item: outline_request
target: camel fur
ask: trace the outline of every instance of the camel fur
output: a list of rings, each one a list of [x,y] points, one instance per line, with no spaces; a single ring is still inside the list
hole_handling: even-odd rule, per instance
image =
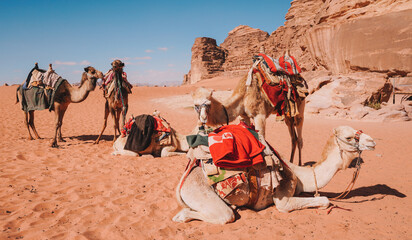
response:
[[[323,187],[330,182],[332,178],[339,170],[343,170],[347,168],[353,160],[357,158],[360,151],[367,150],[373,150],[376,144],[371,137],[363,133],[360,134],[358,144],[356,140],[357,131],[350,127],[346,126],[341,126],[334,129],[332,135],[326,145],[320,161],[312,167],[308,166],[302,167],[286,161],[284,164],[283,178],[277,187],[272,189],[262,188],[258,190],[258,200],[252,208],[256,210],[262,209],[270,205],[274,204],[280,212],[288,212],[300,209],[315,207],[316,208],[327,208],[330,203],[328,198],[323,196],[315,197],[295,197],[302,192],[312,192]],[[238,204],[243,197],[248,203],[249,195],[247,192],[241,193],[232,198],[232,203],[226,197],[226,202],[220,198],[214,190],[208,185],[205,175],[200,167],[195,167],[192,171],[184,173],[176,190],[178,202],[183,206],[182,210],[174,216],[173,220],[177,222],[187,222],[195,219],[217,224],[223,224],[231,222],[235,220],[235,216],[233,211],[227,204],[231,204],[238,207],[243,205]]]
[[[64,115],[70,103],[79,103],[85,100],[88,96],[90,91],[92,91],[95,89],[97,80],[103,78],[103,74],[101,72],[90,66],[85,68],[81,79],[81,83],[79,87],[73,87],[66,79],[55,92],[55,99],[53,103],[54,107],[55,117],[55,131],[54,137],[51,143],[51,147],[58,147],[57,138],[62,142],[66,141],[62,138],[61,128],[62,124]],[[34,123],[34,111],[29,111],[28,113],[24,111],[25,117],[25,124],[28,130],[29,136],[29,140],[34,140],[30,132],[30,128],[31,128],[36,138],[39,139],[41,138],[37,132]],[[16,96],[17,98],[16,103],[20,101],[21,102],[22,97],[20,93],[19,88],[23,86],[21,84],[17,90]],[[53,71],[51,63],[49,66],[51,71]]]

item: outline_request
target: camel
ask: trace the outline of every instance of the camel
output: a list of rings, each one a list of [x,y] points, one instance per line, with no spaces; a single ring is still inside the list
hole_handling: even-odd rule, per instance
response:
[[[115,142],[117,138],[117,132],[120,136],[120,126],[124,126],[125,122],[126,115],[128,110],[128,97],[129,91],[122,85],[125,84],[130,85],[126,82],[120,81],[120,90],[119,95],[116,93],[118,86],[115,87],[113,91],[107,93],[104,90],[104,96],[106,100],[105,105],[104,123],[100,134],[96,140],[94,144],[98,144],[105,129],[107,124],[107,119],[110,112],[114,122],[114,135],[113,142]],[[112,61],[112,69],[116,76],[122,76],[124,63],[119,60]],[[119,125],[120,115],[122,113],[122,120],[121,125]],[[112,84],[118,84],[114,78]]]
[[[70,103],[79,103],[85,100],[88,96],[90,91],[94,90],[96,86],[97,79],[103,78],[103,73],[90,66],[83,69],[85,71],[82,75],[81,82],[79,87],[75,87],[70,84],[67,80],[64,80],[55,92],[55,99],[53,103],[54,107],[55,117],[55,132],[54,137],[51,143],[51,147],[58,148],[57,139],[57,135],[60,141],[65,142],[62,136],[61,129],[62,124],[64,115]],[[27,112],[25,112],[25,123],[27,127],[29,135],[29,140],[34,140],[30,132],[30,126],[37,139],[41,138],[37,132],[34,123],[34,111],[29,111],[29,118]],[[22,97],[19,90],[21,85],[17,88],[17,92],[16,94],[17,98],[16,103],[20,101],[21,102]],[[50,63],[49,67],[49,71],[54,72]]]
[[[275,112],[275,108],[271,106],[270,102],[260,89],[257,78],[261,76],[255,73],[250,86],[246,84],[248,76],[246,75],[241,79],[230,97],[221,103],[212,96],[214,91],[200,87],[192,95],[194,102],[195,108],[199,115],[199,121],[203,124],[214,127],[234,121],[238,116],[249,125],[252,118],[256,128],[263,141],[265,134],[265,128],[266,120],[271,114]],[[288,127],[292,146],[291,150],[290,161],[293,162],[296,146],[298,147],[299,165],[302,165],[301,158],[301,150],[303,146],[303,140],[302,131],[304,118],[305,98],[299,96],[296,101],[298,113],[293,117],[285,115],[285,123]],[[301,82],[304,82],[303,78],[297,74],[296,79]]]
[[[309,166],[304,167],[296,165],[287,161],[283,162],[283,179],[276,188],[259,188],[258,193],[258,197],[256,203],[250,207],[255,210],[260,210],[274,204],[280,212],[288,212],[300,209],[309,208],[320,208],[324,209],[328,207],[330,203],[328,198],[323,196],[311,197],[295,197],[302,192],[311,192],[316,191],[328,184],[334,175],[340,170],[346,169],[354,159],[359,158],[362,150],[373,150],[376,144],[371,137],[348,126],[341,126],[333,129],[333,134],[329,139],[326,144],[323,151],[321,160],[311,167]],[[226,202],[220,198],[207,182],[205,175],[200,167],[196,167],[185,171],[177,188],[176,193],[178,201],[184,208],[172,219],[177,222],[186,222],[196,219],[216,224],[223,224],[231,222],[235,220],[235,216],[232,209],[227,204],[231,204],[238,207],[244,205],[249,201],[249,192],[245,191],[244,192],[234,191],[236,195],[231,198],[225,198]]]
[[[120,155],[133,156],[150,155],[164,157],[174,156],[181,155],[185,154],[189,149],[189,145],[188,144],[185,136],[177,132],[171,126],[171,130],[170,134],[171,140],[168,144],[160,144],[160,135],[153,134],[151,142],[148,148],[140,152],[136,152],[124,149],[126,143],[128,138],[128,136],[121,137],[117,138],[113,145],[113,150],[112,155]],[[159,112],[155,110],[154,114],[159,116]]]

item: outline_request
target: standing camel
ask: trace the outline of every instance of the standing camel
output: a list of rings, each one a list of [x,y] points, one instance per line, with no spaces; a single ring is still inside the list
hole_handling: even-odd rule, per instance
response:
[[[55,91],[54,96],[53,109],[55,113],[55,132],[54,137],[51,144],[51,147],[58,147],[57,140],[57,136],[59,137],[59,141],[65,141],[62,136],[61,132],[61,128],[63,120],[64,115],[70,103],[79,103],[85,100],[89,94],[89,92],[94,90],[96,86],[97,79],[103,78],[103,73],[90,66],[85,68],[84,69],[84,73],[82,74],[81,83],[79,87],[73,87],[67,80],[63,80],[59,87]],[[35,128],[34,123],[34,111],[29,111],[29,118],[27,112],[25,112],[25,123],[27,127],[29,134],[29,139],[32,140],[33,138],[30,132],[30,127],[31,127],[36,137],[40,139],[40,137]],[[22,97],[20,91],[21,86],[19,86],[17,90],[17,102],[22,102]],[[50,64],[49,71],[53,71]]]
[[[128,109],[128,95],[132,87],[127,81],[126,75],[123,71],[124,63],[119,60],[112,61],[112,68],[109,72],[105,74],[105,81],[111,81],[103,84],[104,91],[104,96],[106,100],[105,105],[104,123],[100,134],[96,140],[94,144],[98,144],[105,129],[107,124],[107,120],[109,112],[113,118],[114,124],[114,135],[113,142],[115,142],[117,138],[117,134],[121,135],[120,134],[120,127],[123,127],[125,123],[125,120]],[[119,125],[120,113],[122,116],[122,120],[121,125]]]
[[[283,178],[277,187],[272,186],[268,189],[260,186],[258,190],[258,197],[255,203],[248,206],[256,210],[260,210],[274,204],[280,212],[289,212],[295,210],[313,207],[323,208],[327,208],[330,203],[328,198],[323,196],[313,197],[294,197],[302,192],[313,192],[325,186],[339,170],[343,170],[347,168],[353,160],[359,157],[361,151],[366,150],[373,150],[376,144],[371,137],[348,126],[341,126],[333,130],[333,134],[329,139],[323,150],[322,159],[313,166],[302,167],[286,162],[282,162],[284,171]],[[177,222],[186,222],[195,219],[217,224],[224,224],[234,221],[235,217],[233,210],[227,205],[244,206],[249,202],[250,195],[249,191],[234,191],[230,194],[234,196],[225,198],[226,202],[220,198],[207,182],[205,175],[200,167],[188,168],[183,175],[176,190],[177,198],[179,202],[184,208],[172,219]]]
[[[193,101],[201,123],[213,127],[219,126],[234,121],[239,115],[246,124],[250,125],[250,119],[252,119],[259,134],[264,140],[265,134],[265,129],[266,119],[273,113],[275,113],[275,109],[270,103],[268,99],[264,96],[258,83],[257,77],[254,76],[250,86],[246,86],[247,76],[244,76],[239,82],[231,96],[222,103],[213,97],[213,91],[202,87],[197,89],[192,95]],[[298,96],[296,101],[298,113],[293,117],[285,115],[284,121],[288,127],[291,138],[292,150],[291,149],[290,161],[293,162],[296,146],[298,147],[299,159],[299,165],[301,165],[301,150],[303,146],[302,130],[304,118],[305,98]],[[302,81],[304,80],[299,74],[298,78]]]

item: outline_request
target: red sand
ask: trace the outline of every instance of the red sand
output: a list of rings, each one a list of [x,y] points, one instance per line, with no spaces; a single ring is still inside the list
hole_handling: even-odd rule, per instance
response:
[[[362,130],[375,139],[377,146],[375,151],[365,151],[362,156],[365,162],[353,191],[347,199],[333,203],[347,210],[334,208],[329,215],[326,210],[309,209],[280,214],[273,206],[258,212],[246,209],[238,210],[239,218],[233,223],[225,225],[215,225],[197,221],[186,223],[175,223],[171,219],[181,208],[175,199],[175,188],[188,160],[184,156],[163,158],[112,156],[112,122],[110,118],[103,140],[99,145],[93,145],[93,141],[97,138],[103,122],[104,102],[101,91],[96,89],[84,102],[70,105],[64,119],[62,132],[67,142],[60,143],[60,149],[49,148],[53,134],[54,114],[47,111],[37,111],[35,121],[39,134],[45,139],[29,141],[23,118],[23,113],[15,102],[15,86],[0,87],[1,108],[0,112],[0,239],[207,239],[273,239],[277,238],[298,239],[411,239],[412,233],[410,229],[412,200],[411,165],[412,122],[378,123],[323,119],[307,117],[304,124],[304,139],[303,158],[304,162],[319,160],[323,146],[334,127],[341,125],[348,125]],[[196,115],[189,102],[184,107],[175,105],[170,101],[153,101],[157,99],[188,94],[198,86],[177,87],[135,87],[130,98],[128,115],[150,114],[157,108],[179,133],[187,134],[196,126]],[[267,122],[267,139],[284,157],[290,154],[290,140],[285,123],[276,123],[271,116]],[[332,196],[345,189],[352,176],[353,170],[338,173],[328,186],[321,190],[321,194]],[[216,81],[197,84],[222,90],[233,89],[236,81],[225,83]]]

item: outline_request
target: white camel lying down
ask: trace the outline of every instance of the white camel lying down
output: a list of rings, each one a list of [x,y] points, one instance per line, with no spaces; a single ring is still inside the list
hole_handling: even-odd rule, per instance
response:
[[[272,204],[281,212],[289,212],[294,210],[312,207],[322,208],[326,208],[330,205],[328,197],[293,197],[302,192],[313,192],[323,187],[328,184],[337,171],[346,169],[354,159],[358,157],[360,152],[364,150],[373,150],[376,144],[371,137],[348,126],[341,126],[333,130],[333,134],[328,141],[324,148],[321,160],[312,167],[302,167],[286,161],[284,163],[283,179],[275,189],[271,188],[270,190],[263,188],[258,188],[258,197],[255,204],[250,207],[258,211]],[[237,206],[244,206],[249,201],[249,192],[236,193],[236,197],[226,198],[226,202],[220,198],[207,182],[206,176],[200,167],[195,167],[190,172],[185,172],[181,179],[177,189],[177,198],[179,203],[184,207],[173,219],[173,221],[180,222],[186,222],[196,219],[217,224],[223,224],[231,222],[235,220],[235,216],[233,210],[229,207],[227,203]]]

